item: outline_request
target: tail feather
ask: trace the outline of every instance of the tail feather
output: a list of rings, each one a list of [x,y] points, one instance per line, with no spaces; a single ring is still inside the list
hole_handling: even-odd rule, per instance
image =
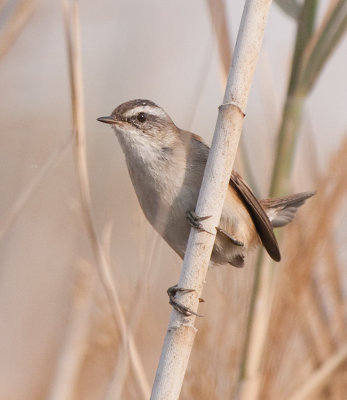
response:
[[[306,200],[313,196],[317,192],[303,192],[296,194],[282,197],[265,199],[261,200],[261,204],[265,209],[269,219],[273,227],[281,227],[286,225],[291,222],[294,218],[298,208],[304,204]]]

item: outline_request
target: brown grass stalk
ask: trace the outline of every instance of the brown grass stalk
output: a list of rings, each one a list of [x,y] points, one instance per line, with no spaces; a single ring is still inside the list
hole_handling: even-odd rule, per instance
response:
[[[8,51],[13,45],[19,36],[35,10],[38,2],[37,0],[20,0],[14,10],[6,22],[1,31],[0,38],[0,62]]]
[[[116,289],[114,285],[110,266],[99,239],[93,222],[90,197],[89,180],[87,168],[86,155],[83,96],[82,73],[78,9],[78,5],[76,1],[71,1],[63,0],[63,6],[69,66],[72,104],[73,130],[75,134],[75,144],[76,166],[78,174],[82,208],[88,235],[93,248],[97,261],[97,271],[104,288],[112,310],[112,314],[116,324],[120,330],[123,346],[128,352],[133,370],[138,384],[144,398],[148,398],[150,391],[145,372],[133,338],[127,328],[125,319]]]
[[[224,88],[227,80],[229,69],[231,64],[232,54],[232,47],[230,39],[230,35],[228,23],[226,16],[226,11],[225,2],[222,0],[207,0],[208,7],[212,25],[214,29],[216,37],[219,53],[221,67],[222,81],[222,87]]]

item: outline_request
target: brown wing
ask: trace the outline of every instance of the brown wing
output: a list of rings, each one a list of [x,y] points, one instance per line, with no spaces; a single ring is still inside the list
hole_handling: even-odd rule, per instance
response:
[[[276,238],[274,234],[272,225],[263,207],[252,191],[242,178],[237,172],[233,171],[230,178],[230,184],[235,190],[246,207],[252,219],[263,245],[271,257],[276,261],[280,261],[281,257],[280,252]]]

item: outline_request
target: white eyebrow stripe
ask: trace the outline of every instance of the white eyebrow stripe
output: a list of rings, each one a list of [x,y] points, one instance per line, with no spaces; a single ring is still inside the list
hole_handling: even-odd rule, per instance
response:
[[[165,117],[166,115],[164,111],[159,107],[149,106],[144,106],[140,105],[140,106],[134,108],[126,112],[125,116],[128,118],[136,115],[141,112],[160,117]]]

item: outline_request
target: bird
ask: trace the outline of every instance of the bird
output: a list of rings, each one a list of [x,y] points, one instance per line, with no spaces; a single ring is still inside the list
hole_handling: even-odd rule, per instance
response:
[[[182,259],[184,256],[191,226],[202,229],[201,220],[207,217],[200,217],[195,214],[195,208],[209,151],[209,147],[200,136],[177,127],[165,110],[150,100],[136,99],[124,103],[115,108],[109,116],[97,118],[98,121],[111,125],[117,137],[124,154],[130,177],[142,210],[148,221]],[[281,256],[277,240],[273,228],[282,227],[293,221],[298,208],[314,195],[314,190],[280,197],[259,200],[241,176],[232,170],[219,224],[216,228],[216,237],[210,261],[212,265],[230,265],[239,268],[244,266],[247,254],[261,244],[273,260],[280,261]]]

